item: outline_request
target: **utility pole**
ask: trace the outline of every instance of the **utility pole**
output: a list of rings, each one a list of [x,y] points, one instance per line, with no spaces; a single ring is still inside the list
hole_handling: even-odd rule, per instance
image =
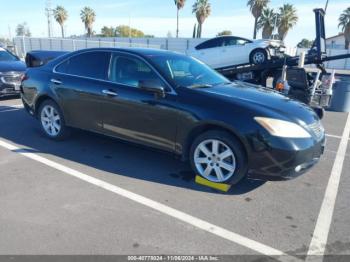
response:
[[[12,40],[12,37],[11,28],[9,24],[8,27],[9,39]]]
[[[129,33],[129,38],[131,38],[131,16],[129,12],[129,30],[128,35]]]
[[[51,7],[51,0],[46,0],[46,5],[45,12],[47,17],[48,31],[48,37],[51,38],[52,36],[52,17],[53,9]]]

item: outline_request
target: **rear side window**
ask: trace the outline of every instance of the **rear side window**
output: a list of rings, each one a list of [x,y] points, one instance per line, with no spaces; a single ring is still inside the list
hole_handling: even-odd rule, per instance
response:
[[[220,47],[224,45],[224,39],[222,38],[214,38],[216,39],[212,39],[200,44],[194,48],[197,50],[206,49],[211,48]]]
[[[97,52],[90,52],[77,55],[70,58],[58,66],[56,69],[57,72],[62,73],[73,75],[98,79],[104,80],[108,80],[108,71],[111,53],[107,52],[99,51]]]

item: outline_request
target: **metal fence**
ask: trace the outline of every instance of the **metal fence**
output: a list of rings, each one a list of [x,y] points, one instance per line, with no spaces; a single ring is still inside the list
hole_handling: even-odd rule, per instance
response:
[[[22,37],[14,37],[14,43],[17,55],[21,57],[25,56],[26,52],[33,50],[44,50],[67,51],[72,51],[89,48],[98,47],[117,47],[121,48],[126,47],[131,47],[154,48],[181,52],[183,53],[208,39],[178,38],[89,38],[85,39],[69,38],[44,38]],[[350,70],[350,59],[339,60],[326,62],[326,67],[330,69]],[[328,56],[331,56],[350,53],[350,50],[338,49],[327,49]],[[287,48],[287,54],[291,56],[299,54],[307,49]]]
[[[161,48],[160,45],[153,44],[149,43],[139,43],[128,41],[130,42],[120,42],[115,39],[111,41],[110,40],[92,39],[94,40],[87,39],[53,38],[43,38],[21,37],[14,38],[14,42],[16,53],[19,57],[24,57],[27,52],[34,50],[43,50],[66,51],[72,51],[89,48],[104,47],[117,47],[121,48],[130,47],[155,48]]]
[[[119,47],[117,48],[130,47],[155,48],[182,52],[197,45],[207,39],[169,38],[88,38],[84,39],[66,38],[44,38],[22,37],[14,37],[14,43],[17,55],[21,57],[25,56],[26,52],[34,50],[44,50],[67,51],[72,51],[89,48],[98,47]]]

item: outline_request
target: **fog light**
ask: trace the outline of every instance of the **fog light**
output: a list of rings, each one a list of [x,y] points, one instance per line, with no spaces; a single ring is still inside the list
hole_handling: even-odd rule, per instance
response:
[[[300,165],[295,168],[295,172],[297,172],[297,173],[301,171],[303,169],[303,165]]]

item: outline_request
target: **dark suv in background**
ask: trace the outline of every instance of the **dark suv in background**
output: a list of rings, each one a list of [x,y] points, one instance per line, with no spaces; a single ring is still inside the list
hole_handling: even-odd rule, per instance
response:
[[[16,56],[4,48],[0,47],[0,97],[6,95],[10,95],[19,94],[20,89],[21,79],[24,74],[26,70],[25,62],[23,62]]]

